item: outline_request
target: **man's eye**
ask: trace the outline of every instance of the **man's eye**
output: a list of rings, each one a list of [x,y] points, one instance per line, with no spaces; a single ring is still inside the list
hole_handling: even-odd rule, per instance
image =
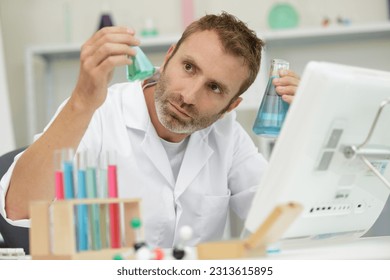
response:
[[[193,68],[192,64],[188,63],[185,63],[184,66],[185,71],[190,72],[194,71],[193,70]]]
[[[216,84],[210,84],[210,86],[209,86],[212,91],[216,93],[221,93],[221,91],[220,87]]]

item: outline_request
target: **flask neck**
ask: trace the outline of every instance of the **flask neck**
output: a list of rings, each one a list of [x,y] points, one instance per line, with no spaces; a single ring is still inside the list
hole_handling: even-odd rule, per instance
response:
[[[288,68],[289,70],[289,62],[286,61],[282,59],[273,59],[271,63],[270,72],[270,77],[278,77],[279,75],[279,71],[283,69],[287,70]]]

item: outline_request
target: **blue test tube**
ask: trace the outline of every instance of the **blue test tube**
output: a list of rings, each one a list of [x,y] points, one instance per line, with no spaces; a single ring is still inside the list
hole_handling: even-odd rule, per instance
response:
[[[88,242],[88,205],[82,204],[77,206],[77,231],[78,251],[85,251],[89,249]],[[82,199],[87,198],[86,183],[86,152],[79,152],[77,156],[77,183],[78,187],[77,198]]]
[[[63,154],[64,158],[62,162],[63,167],[64,187],[64,193],[65,199],[73,199],[74,197],[74,178],[73,171],[74,173],[73,164],[74,152],[72,148],[65,148]]]

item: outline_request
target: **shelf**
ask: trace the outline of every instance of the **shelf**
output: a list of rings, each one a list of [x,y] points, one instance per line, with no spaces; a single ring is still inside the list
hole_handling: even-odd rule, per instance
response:
[[[69,44],[64,44],[42,45],[36,45],[28,47],[26,51],[29,55],[36,56],[40,56],[46,60],[57,59],[74,59],[79,58],[80,51],[82,44],[80,43],[73,43]],[[179,35],[165,35],[152,38],[141,38],[141,46],[144,51],[149,53],[156,52],[166,52],[171,45],[179,40]]]
[[[319,27],[313,28],[299,28],[295,29],[271,31],[267,30],[257,32],[258,36],[266,42],[265,54],[267,54],[267,48],[286,48],[292,46],[302,45],[309,46],[312,44],[340,43],[355,40],[360,44],[363,41],[380,39],[383,40],[390,40],[390,22],[383,22],[361,25]],[[28,130],[28,134],[31,138],[37,131],[36,110],[35,76],[34,59],[39,58],[43,60],[45,64],[45,83],[46,113],[49,115],[49,110],[53,104],[52,97],[54,90],[51,71],[52,71],[52,61],[63,59],[78,59],[80,53],[81,43],[74,43],[70,44],[42,45],[31,46],[26,49],[25,56],[26,86],[27,94],[26,98]],[[180,37],[179,33],[178,34],[163,35],[152,38],[140,38],[141,42],[141,46],[145,53],[165,53],[171,45],[177,42]],[[240,108],[244,110],[254,108],[250,101],[250,105],[244,103]],[[48,120],[51,116],[47,116]]]
[[[336,26],[309,28],[301,28],[284,30],[266,31],[260,31],[256,34],[265,41],[269,45],[284,45],[288,43],[296,43],[303,44],[308,42],[329,41],[344,39],[346,40],[366,38],[390,38],[390,22],[384,22],[380,23],[360,25]],[[46,59],[78,58],[82,44],[80,43],[72,43],[72,44],[38,45],[27,48],[27,52],[33,55],[40,56]],[[165,52],[170,46],[178,41],[181,35],[165,35],[149,38],[140,38],[141,42],[141,46],[145,52]]]
[[[305,44],[309,42],[332,41],[348,40],[361,39],[390,38],[390,22],[382,22],[380,23],[376,23],[360,25],[336,26],[309,28],[304,28],[285,30],[273,31],[257,32],[258,36],[264,39],[268,45],[284,45],[288,43]]]

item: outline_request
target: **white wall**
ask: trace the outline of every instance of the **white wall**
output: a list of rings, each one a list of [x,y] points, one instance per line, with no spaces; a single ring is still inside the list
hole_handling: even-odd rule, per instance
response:
[[[140,1],[128,0],[0,0],[0,17],[3,23],[3,32],[5,56],[5,60],[15,132],[17,146],[22,146],[28,144],[25,108],[24,57],[25,48],[29,45],[62,43],[69,42],[83,42],[96,30],[100,11],[104,2],[109,2],[115,23],[119,25],[131,26],[138,30],[142,28],[146,17],[152,18],[162,34],[178,33],[182,31],[180,8],[180,0],[144,0]],[[354,23],[361,23],[387,20],[387,0],[381,0],[299,0],[290,0],[300,15],[300,26],[319,26],[323,17],[327,16],[334,21],[337,16],[347,17]],[[246,0],[194,0],[195,5],[196,17],[223,10],[233,13],[249,24],[254,30],[262,30],[267,28],[267,15],[271,6],[277,0],[264,0],[260,1]],[[73,69],[70,62],[63,62],[61,67],[66,69],[55,78],[69,87],[75,83],[77,72],[65,70]],[[58,96],[69,95],[68,89],[64,93],[61,88]],[[44,102],[38,99],[38,105]],[[370,50],[366,50],[368,55]]]
[[[0,155],[12,150],[15,148],[14,134],[12,124],[10,105],[8,95],[8,90],[6,74],[5,63],[3,49],[2,31],[1,20],[0,23],[0,129],[1,133],[0,140]]]

